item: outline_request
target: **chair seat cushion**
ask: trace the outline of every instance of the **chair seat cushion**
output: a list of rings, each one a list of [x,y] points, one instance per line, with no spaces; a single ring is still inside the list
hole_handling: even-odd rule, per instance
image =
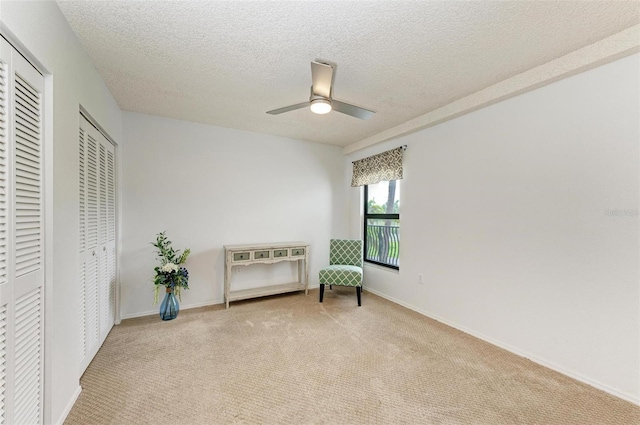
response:
[[[319,283],[324,284],[343,286],[361,286],[362,282],[362,268],[360,267],[349,265],[330,265],[320,270],[319,275]]]

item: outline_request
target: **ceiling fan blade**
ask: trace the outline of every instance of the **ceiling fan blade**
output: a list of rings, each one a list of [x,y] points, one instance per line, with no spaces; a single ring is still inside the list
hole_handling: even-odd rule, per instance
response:
[[[329,99],[331,98],[331,92],[333,73],[333,67],[329,65],[311,61],[312,79],[312,94]]]
[[[364,120],[371,118],[375,113],[375,112],[359,107],[346,103],[333,99],[332,102],[332,106],[333,110]]]
[[[273,110],[266,112],[269,114],[275,115],[299,109],[309,106],[310,102],[303,102],[305,103],[301,103]]]

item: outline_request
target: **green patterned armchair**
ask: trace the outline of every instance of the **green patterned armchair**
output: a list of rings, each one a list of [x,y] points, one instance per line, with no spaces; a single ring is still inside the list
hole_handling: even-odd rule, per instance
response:
[[[353,240],[331,239],[330,244],[330,265],[320,270],[319,275],[320,289],[319,302],[323,301],[324,290],[325,284],[331,285],[346,286],[352,286],[356,287],[358,306],[361,306],[361,292],[363,277],[363,240]]]

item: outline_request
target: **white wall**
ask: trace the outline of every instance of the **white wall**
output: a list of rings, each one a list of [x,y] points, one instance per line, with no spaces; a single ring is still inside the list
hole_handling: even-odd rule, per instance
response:
[[[49,191],[45,196],[49,202],[46,207],[53,224],[53,240],[50,236],[46,242],[49,248],[47,262],[48,289],[47,316],[52,346],[45,354],[47,363],[45,371],[45,419],[47,423],[57,423],[63,419],[78,393],[80,352],[79,343],[80,325],[78,289],[79,285],[78,272],[78,144],[79,108],[81,104],[117,142],[121,137],[121,112],[55,3],[51,1],[1,1],[0,3],[0,17],[5,30],[13,41],[17,40],[26,48],[26,52],[42,64],[50,75],[46,77],[46,95],[53,93],[54,99],[46,99],[45,119],[53,120],[45,124],[48,138],[53,133],[53,143],[47,143],[44,149],[53,149],[53,170],[46,171],[54,180],[47,182]]]
[[[124,113],[123,124],[126,142],[123,151],[123,260],[121,265],[122,317],[157,313],[159,306],[153,306],[153,269],[157,264],[151,243],[158,232],[166,230],[175,248],[189,247],[193,251],[187,263],[190,276],[190,289],[182,294],[182,308],[223,302],[223,244],[283,242],[301,240],[311,243],[310,282],[317,286],[317,272],[328,260],[329,237],[345,236],[348,226],[346,222],[343,157],[341,148],[332,146],[133,113]],[[233,276],[234,289],[254,286],[264,279],[269,283],[277,283],[291,276],[291,263],[282,263],[273,268],[257,265],[241,269],[241,273]]]
[[[365,271],[366,285],[372,290],[419,311],[636,403],[640,402],[639,180],[640,126],[639,54],[630,56],[439,125],[348,156],[344,164],[403,144],[407,145],[401,205],[401,268],[399,273],[368,266]],[[360,235],[360,189],[350,189],[351,235]],[[423,274],[425,284],[417,284],[417,274]]]

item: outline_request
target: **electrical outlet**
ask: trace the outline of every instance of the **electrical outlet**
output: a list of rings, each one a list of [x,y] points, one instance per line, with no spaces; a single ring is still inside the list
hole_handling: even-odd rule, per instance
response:
[[[424,275],[420,274],[418,276],[418,282],[419,284],[423,284],[423,276]]]

